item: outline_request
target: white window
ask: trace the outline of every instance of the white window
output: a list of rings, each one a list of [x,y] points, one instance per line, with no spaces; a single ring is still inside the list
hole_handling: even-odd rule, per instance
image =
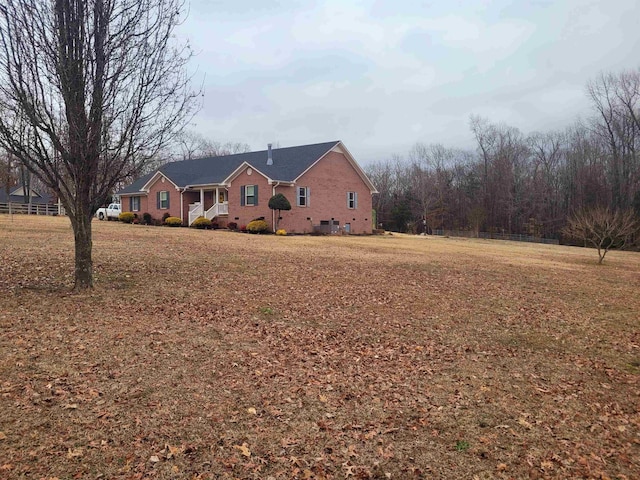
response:
[[[247,185],[241,187],[241,206],[253,206],[258,205],[258,185]]]
[[[347,207],[350,209],[357,209],[357,192],[347,192]]]
[[[297,187],[297,206],[302,207],[308,207],[309,205],[309,197],[310,191],[309,187]]]
[[[140,197],[138,196],[134,196],[132,197],[131,198],[131,211],[134,212],[140,211]]]
[[[159,194],[159,208],[162,209],[168,209],[169,207],[169,192],[167,191],[160,191]]]

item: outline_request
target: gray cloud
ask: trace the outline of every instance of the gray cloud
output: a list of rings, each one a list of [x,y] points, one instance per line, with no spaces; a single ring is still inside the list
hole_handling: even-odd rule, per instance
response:
[[[278,140],[282,146],[341,138],[360,162],[374,161],[394,153],[406,153],[416,141],[445,143],[454,146],[473,146],[467,120],[471,113],[486,115],[493,121],[507,123],[527,131],[570,125],[578,115],[590,114],[584,90],[586,82],[600,72],[638,67],[640,4],[635,0],[586,0],[513,2],[509,1],[389,2],[380,0],[354,3],[341,0],[314,1],[218,1],[192,0],[190,18],[181,29],[180,36],[189,39],[200,54],[195,61],[206,76],[204,108],[195,121],[200,132],[215,139],[246,142],[259,149],[268,141]]]

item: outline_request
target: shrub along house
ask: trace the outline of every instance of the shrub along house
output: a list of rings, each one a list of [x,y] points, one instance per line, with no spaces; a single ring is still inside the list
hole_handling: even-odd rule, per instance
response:
[[[191,225],[198,216],[205,216],[223,227],[233,222],[240,226],[258,218],[264,218],[273,230],[276,223],[275,212],[268,208],[268,200],[277,193],[283,193],[291,204],[292,210],[282,212],[278,227],[292,233],[309,233],[315,229],[328,233],[372,233],[372,194],[378,192],[341,141],[325,143],[276,149],[254,152],[173,162],[139,179],[119,192],[123,211],[132,211],[140,216],[147,211],[154,218],[161,218],[166,214],[181,218],[184,225]]]

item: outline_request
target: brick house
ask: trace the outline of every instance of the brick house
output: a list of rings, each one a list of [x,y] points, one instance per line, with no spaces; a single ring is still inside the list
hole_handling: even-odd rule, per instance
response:
[[[268,208],[268,200],[277,193],[283,193],[292,205],[291,211],[282,211],[278,226],[290,233],[309,233],[315,229],[327,232],[372,233],[372,194],[378,192],[341,141],[334,142],[275,149],[255,152],[172,162],[139,179],[119,192],[123,210],[140,214],[147,212],[154,218],[161,218],[166,213],[182,219],[184,225],[189,225],[200,216],[205,216],[223,227],[234,221],[239,227],[257,218],[264,218],[273,230],[277,213]]]

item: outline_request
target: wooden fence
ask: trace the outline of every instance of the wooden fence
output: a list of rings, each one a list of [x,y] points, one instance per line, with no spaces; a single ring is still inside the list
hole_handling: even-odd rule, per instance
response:
[[[51,204],[32,204],[16,203],[12,202],[11,204],[7,203],[0,203],[0,214],[6,214],[10,213],[15,214],[49,215],[64,215],[65,213],[64,209],[61,205]]]
[[[493,232],[478,232],[477,236],[476,233],[471,231],[447,230],[433,230],[433,234],[441,236],[463,237],[472,238],[493,239],[525,242],[551,244],[558,245],[559,241],[558,239],[546,238],[522,234],[505,234]]]

